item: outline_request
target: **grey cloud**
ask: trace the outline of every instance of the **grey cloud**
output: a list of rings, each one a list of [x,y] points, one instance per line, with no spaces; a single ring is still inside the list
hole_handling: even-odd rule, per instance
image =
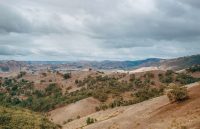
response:
[[[18,50],[22,50],[19,54],[22,58],[47,59],[65,60],[80,59],[96,59],[94,60],[111,59],[123,60],[130,59],[139,59],[149,57],[164,57],[162,58],[174,57],[191,54],[197,54],[200,47],[199,43],[200,39],[200,15],[199,17],[200,9],[198,0],[131,0],[124,1],[120,0],[83,0],[55,0],[37,0],[33,1],[21,0],[2,0],[3,5],[0,5],[0,48],[5,45],[10,46]],[[29,53],[30,56],[23,57],[23,53]],[[186,48],[191,46],[195,46],[195,48],[189,49]],[[2,52],[0,55],[5,55],[6,51]],[[9,55],[9,50],[6,54]]]
[[[17,48],[10,46],[1,46],[0,44],[0,55],[9,56],[14,56],[18,55],[23,56],[33,54],[31,52],[21,48]]]
[[[7,7],[9,6],[1,5],[0,3],[0,33],[11,33],[9,32],[24,33],[29,32],[31,28],[30,29],[30,25],[28,21],[22,16],[17,12],[11,8]]]
[[[183,1],[179,1],[181,2],[188,5],[192,7],[199,8],[200,6],[200,1],[196,0],[181,0]]]
[[[133,37],[133,39],[136,38],[146,39],[169,40],[181,40],[186,38],[184,37],[191,37],[196,38],[200,33],[200,29],[196,26],[200,26],[198,16],[197,16],[200,12],[199,10],[195,10],[195,16],[194,13],[194,9],[186,10],[184,6],[175,1],[174,2],[165,0],[161,2],[159,1],[158,0],[156,8],[157,10],[152,12],[147,15],[146,14],[136,15],[132,14],[134,15],[128,14],[131,16],[126,17],[122,17],[119,15],[114,19],[104,19],[104,17],[102,17],[101,22],[97,25],[95,21],[89,24],[94,32],[100,37],[104,39],[111,39],[109,38],[115,39],[119,37],[120,38],[128,38]],[[177,13],[178,12],[177,16],[172,16]],[[120,21],[116,21],[116,19],[120,19]]]

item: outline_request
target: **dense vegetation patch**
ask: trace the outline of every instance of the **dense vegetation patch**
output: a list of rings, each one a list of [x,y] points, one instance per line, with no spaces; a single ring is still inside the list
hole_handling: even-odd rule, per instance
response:
[[[163,88],[158,88],[160,89],[156,88],[144,87],[136,91],[133,91],[133,95],[132,93],[133,98],[130,100],[125,100],[121,97],[116,98],[114,101],[108,104],[106,104],[104,103],[97,107],[96,106],[96,111],[103,110],[105,110],[109,108],[113,108],[121,106],[126,106],[138,103],[152,98],[157,97],[163,94]]]
[[[178,74],[176,78],[176,81],[183,85],[184,85],[196,82],[196,81],[200,81],[199,80],[198,78],[195,78],[189,75],[182,73],[180,74]]]
[[[185,70],[188,72],[192,72],[192,73],[196,72],[200,72],[200,65],[195,65]]]

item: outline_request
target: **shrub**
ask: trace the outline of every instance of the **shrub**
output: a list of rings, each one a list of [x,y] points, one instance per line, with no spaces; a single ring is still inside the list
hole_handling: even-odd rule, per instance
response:
[[[141,80],[139,79],[135,79],[134,82],[135,86],[139,88],[143,86],[143,84]]]
[[[87,125],[94,123],[96,120],[96,119],[88,117],[86,121]]]
[[[100,111],[101,110],[100,107],[95,107],[96,112],[97,111]]]
[[[130,76],[130,80],[128,81],[134,81],[136,79],[135,74],[131,74]]]
[[[146,72],[146,74],[144,74],[145,79],[146,78],[150,78],[148,79],[153,78],[154,78],[154,74],[149,72]]]
[[[47,75],[47,73],[42,73],[42,76],[46,77]]]
[[[155,85],[155,81],[151,81],[151,83],[150,81],[151,85]]]
[[[164,83],[168,83],[168,84],[173,82],[173,77],[171,76],[166,76],[164,80],[163,81]]]
[[[26,72],[22,71],[17,75],[17,77],[18,79],[24,77],[22,76],[26,75]]]
[[[63,76],[64,79],[68,79],[71,78],[71,73],[65,73]]]
[[[69,122],[73,121],[73,119],[68,119],[67,122]]]
[[[167,70],[165,74],[167,76],[169,76],[173,74],[174,72],[171,70]]]
[[[188,94],[187,89],[186,87],[182,87],[178,86],[174,85],[176,86],[173,86],[171,90],[168,91],[167,95],[170,101],[171,102],[182,101],[188,98]]]
[[[79,82],[80,81],[76,79],[75,82],[75,84],[78,84]]]

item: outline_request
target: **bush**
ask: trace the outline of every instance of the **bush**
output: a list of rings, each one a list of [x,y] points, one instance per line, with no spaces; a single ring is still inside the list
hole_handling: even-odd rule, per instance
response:
[[[94,123],[94,122],[98,120],[88,117],[86,121],[87,125]]]
[[[130,80],[128,81],[132,81],[131,82],[135,80],[136,79],[135,74],[131,74],[130,76]]]
[[[154,78],[154,74],[149,72],[146,72],[146,74],[144,74],[144,77],[150,79],[150,78]]]
[[[47,73],[42,73],[42,76],[46,77],[47,75]]]
[[[75,82],[75,84],[78,84],[79,82],[80,81],[76,79]]]
[[[173,74],[174,72],[171,70],[167,70],[165,74],[167,76],[169,76]]]
[[[68,79],[71,78],[71,73],[65,73],[63,76],[64,79]]]
[[[18,79],[24,77],[22,76],[26,75],[26,72],[22,71],[17,75],[17,77]]]
[[[170,101],[171,102],[182,101],[188,98],[188,94],[187,89],[186,87],[182,87],[178,86],[174,85],[176,86],[173,86],[171,90],[168,91],[167,95]]]

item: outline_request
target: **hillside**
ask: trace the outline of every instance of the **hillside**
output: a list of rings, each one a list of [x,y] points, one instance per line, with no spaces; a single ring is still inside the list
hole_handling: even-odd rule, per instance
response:
[[[66,129],[75,129],[79,128],[88,129],[133,129],[131,128],[138,129],[161,129],[159,128],[166,129],[172,128],[177,129],[198,129],[200,126],[200,95],[199,93],[200,89],[200,85],[197,83],[190,85],[188,85],[189,89],[189,97],[190,97],[187,101],[180,103],[170,103],[168,99],[165,95],[160,97],[155,98],[144,102],[129,106],[121,107],[98,112],[76,120],[71,122],[67,124],[62,128]],[[87,125],[86,121],[88,117],[93,118],[97,120],[94,124]]]
[[[162,69],[168,69],[179,70],[187,68],[195,65],[199,65],[200,63],[200,55],[194,55],[190,56],[182,57],[178,58],[165,60],[162,60],[158,63],[152,64]]]
[[[49,113],[49,118],[55,123],[57,123],[61,125],[65,123],[67,123],[75,119],[79,119],[80,118],[96,112],[95,107],[99,106],[100,102],[97,100],[91,97],[92,98],[87,98],[79,101],[75,103],[70,104],[66,106],[58,108],[49,112],[48,115]],[[87,110],[86,108],[87,106]]]
[[[3,61],[0,61],[0,72],[7,72],[12,71],[13,73],[13,71],[17,72],[20,71],[21,67],[25,66],[25,63],[21,61],[16,61],[12,60],[6,61],[7,60]]]
[[[59,127],[51,122],[43,116],[37,113],[35,113],[26,109],[11,107],[6,107],[0,106],[0,128],[3,129],[58,129]]]

